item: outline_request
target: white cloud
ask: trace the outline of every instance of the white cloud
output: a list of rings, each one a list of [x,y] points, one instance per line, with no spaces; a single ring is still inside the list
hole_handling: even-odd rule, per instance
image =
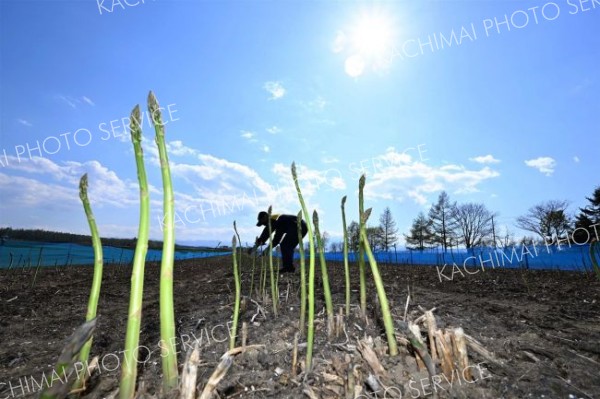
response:
[[[71,96],[67,96],[60,94],[55,96],[55,99],[59,100],[66,104],[72,108],[76,109],[78,104],[86,103],[87,104],[91,106],[95,106],[95,104],[90,98],[86,96],[82,96],[81,98],[75,98]]]
[[[38,208],[54,210],[65,210],[78,205],[79,198],[77,189],[54,183],[45,183],[33,178],[18,176],[13,176],[0,172],[0,190],[3,200],[0,205],[0,209],[4,208],[8,212],[14,212],[18,209],[27,208]]]
[[[28,127],[32,127],[33,125],[29,121],[22,119],[17,119],[17,122],[23,125]]]
[[[286,91],[286,90],[280,82],[276,81],[269,81],[264,84],[264,89],[272,95],[269,99],[273,100],[277,100],[281,98],[285,95]]]
[[[95,103],[89,98],[85,96],[82,96],[82,100],[86,103],[91,106],[95,106]]]
[[[279,127],[275,126],[273,126],[271,127],[266,129],[267,132],[271,134],[276,134],[281,132],[282,131]]]
[[[556,162],[553,158],[549,157],[538,157],[538,158],[525,161],[525,164],[530,167],[532,167],[536,169],[547,176],[551,176],[554,171],[556,166]]]
[[[16,157],[8,156],[8,163],[4,168],[27,174],[50,177],[64,190],[69,190],[78,187],[80,178],[84,173],[88,173],[89,185],[89,195],[98,205],[112,205],[120,208],[137,203],[137,185],[133,186],[120,179],[115,172],[104,166],[99,162],[94,160],[83,163],[72,161],[68,161],[58,164],[46,158],[36,157],[19,162]],[[47,200],[40,195],[40,201],[50,201],[56,196],[49,196]],[[19,179],[19,176],[9,176],[9,178]],[[38,184],[47,184],[39,181]]]
[[[85,233],[85,218],[73,219],[71,215],[82,213],[78,192],[79,179],[84,172],[89,174],[89,196],[103,234],[115,236],[136,236],[136,229],[126,215],[135,215],[139,201],[139,188],[136,179],[122,179],[113,171],[96,161],[84,162],[54,162],[46,158],[36,157],[19,163],[16,157],[10,156],[7,165],[0,172],[0,197],[8,199],[0,202],[0,213],[8,211],[19,213],[10,223],[30,227],[39,223],[49,211],[57,217],[48,219],[48,229],[62,228]],[[297,197],[288,166],[284,176],[277,173],[267,173],[274,181],[268,181],[255,170],[246,165],[202,153],[180,141],[167,142],[169,154],[194,156],[194,161],[187,163],[177,162],[180,158],[169,158],[175,188],[176,226],[178,239],[197,240],[217,235],[219,239],[231,233],[231,221],[237,219],[241,234],[247,218],[254,219],[257,212],[273,204],[275,213],[298,213]],[[162,217],[162,189],[160,174],[149,173],[150,184],[153,178],[158,185],[149,184],[151,207],[151,237],[161,238],[160,222]],[[150,138],[143,141],[145,158],[149,159],[147,171],[154,170],[159,164],[157,149]],[[332,175],[328,179],[334,187],[346,187]],[[253,224],[249,224],[246,236],[258,234]],[[316,191],[305,190],[305,198],[309,202]],[[56,224],[62,218],[68,218],[69,223]],[[311,208],[320,209],[318,204],[311,204]]]
[[[76,108],[76,103],[79,102],[78,100],[73,98],[69,96],[59,95],[58,95],[54,97],[56,98],[56,99],[61,101],[68,105],[72,108]]]
[[[291,177],[289,168],[282,165],[274,167],[273,171],[277,180],[274,185],[266,181],[253,169],[246,165],[234,162],[207,154],[199,154],[197,158],[199,162],[187,164],[171,161],[171,171],[175,179],[183,179],[190,187],[178,183],[179,191],[175,192],[175,200],[176,208],[182,217],[187,208],[191,220],[197,223],[179,222],[180,227],[185,229],[186,235],[190,235],[194,231],[215,223],[215,218],[226,217],[230,219],[241,216],[245,217],[261,210],[266,210],[269,205],[275,205],[274,212],[279,213],[293,212],[297,214],[297,195]],[[304,194],[308,200],[315,191],[305,190]]]
[[[494,158],[494,156],[490,154],[483,156],[478,156],[473,158],[469,158],[469,160],[470,160],[477,163],[486,164],[493,164],[498,163],[501,161],[499,160]]]
[[[263,146],[263,150],[265,153],[269,153],[270,151],[270,150],[269,146],[265,145]]]
[[[324,109],[328,104],[328,103],[323,97],[319,95],[314,100],[307,102],[304,104],[307,109],[312,112],[320,112],[324,110]]]
[[[360,76],[365,71],[366,63],[362,56],[358,54],[356,54],[347,58],[345,62],[345,71],[348,75],[352,77],[356,77]]]
[[[168,153],[178,156],[194,155],[198,154],[196,150],[190,147],[185,146],[180,140],[176,140],[167,143],[167,149]]]
[[[361,162],[358,168],[351,169],[359,174],[366,173],[367,177],[367,185],[365,189],[365,196],[370,199],[376,199],[402,201],[409,199],[420,205],[427,203],[432,195],[443,190],[456,194],[465,194],[479,191],[478,187],[482,182],[500,176],[498,172],[486,166],[478,170],[470,170],[461,165],[449,164],[441,166],[433,166],[414,159],[408,154],[399,152],[392,148],[388,148],[384,154],[374,157],[368,162]]]
[[[579,163],[580,162],[580,158],[578,156],[574,156],[573,159],[575,163]]]
[[[241,137],[242,137],[249,140],[253,139],[255,135],[253,132],[249,131],[243,131],[245,130],[241,131]]]
[[[343,175],[339,170],[331,168],[327,170],[320,170],[312,169],[304,165],[297,164],[296,168],[297,172],[298,180],[302,189],[302,193],[308,197],[315,195],[320,190],[330,188],[337,190],[345,190],[346,184]],[[290,166],[278,163],[273,166],[273,172],[278,175],[281,183],[285,185],[292,183]],[[291,188],[292,192],[292,196],[295,195],[295,188],[292,184]]]
[[[338,163],[340,162],[339,159],[336,158],[332,156],[325,156],[321,158],[321,161],[326,164]]]

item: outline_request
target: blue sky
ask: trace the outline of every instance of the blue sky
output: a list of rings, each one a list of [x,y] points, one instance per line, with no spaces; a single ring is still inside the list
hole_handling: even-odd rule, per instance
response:
[[[500,231],[507,227],[518,236],[524,234],[514,226],[514,219],[542,200],[569,199],[573,213],[600,182],[600,95],[600,1],[558,0],[551,2],[485,1],[402,2],[246,1],[11,1],[1,3],[0,136],[0,225],[88,233],[88,228],[78,196],[78,177],[89,173],[90,198],[102,236],[131,237],[137,235],[138,211],[137,177],[131,143],[123,125],[136,103],[146,110],[147,91],[154,90],[164,111],[178,218],[176,235],[179,242],[230,242],[233,220],[237,221],[243,241],[251,242],[261,231],[254,226],[257,212],[273,204],[275,213],[297,213],[299,205],[291,184],[290,165],[295,160],[309,207],[320,211],[322,227],[338,240],[341,234],[340,198],[348,194],[348,220],[356,219],[358,174],[367,172],[367,206],[374,208],[373,224],[387,205],[404,234],[419,211],[427,211],[442,189],[454,200],[480,202],[499,214]],[[152,127],[143,123],[152,205],[151,238],[161,239],[162,188]]]

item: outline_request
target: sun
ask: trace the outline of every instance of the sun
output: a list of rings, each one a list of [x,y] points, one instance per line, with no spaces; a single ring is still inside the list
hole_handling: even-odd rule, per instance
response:
[[[393,44],[393,25],[390,17],[381,12],[377,13],[363,14],[359,19],[351,37],[353,46],[358,54],[366,58],[380,58],[385,56]]]
[[[357,13],[353,19],[343,29],[338,31],[332,44],[331,48],[334,53],[341,53],[345,56],[344,70],[350,77],[357,77],[370,70],[382,72],[389,70],[396,50],[395,44],[397,37],[396,20],[391,12],[383,8],[377,7]]]

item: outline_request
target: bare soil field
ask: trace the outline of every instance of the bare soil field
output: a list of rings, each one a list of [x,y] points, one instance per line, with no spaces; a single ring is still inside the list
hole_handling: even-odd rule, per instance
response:
[[[400,355],[392,357],[387,353],[386,339],[369,270],[368,308],[366,317],[361,317],[358,305],[358,269],[352,264],[352,308],[350,316],[344,317],[342,333],[328,340],[319,266],[317,262],[316,334],[312,372],[304,373],[305,335],[299,337],[297,369],[292,373],[292,354],[299,321],[299,271],[279,278],[280,304],[278,317],[274,317],[271,302],[253,293],[249,299],[251,270],[249,257],[244,257],[242,291],[244,298],[240,320],[247,323],[247,345],[262,345],[239,354],[223,380],[218,384],[214,398],[345,398],[350,388],[360,398],[411,398],[436,396],[442,398],[600,398],[600,283],[595,277],[581,273],[554,271],[488,270],[475,274],[455,275],[452,281],[440,281],[435,267],[379,265],[395,322],[403,320],[407,296],[410,292],[407,319],[415,320],[432,308],[439,329],[461,327],[493,355],[491,360],[474,351],[468,351],[473,380],[440,378],[432,386],[426,370],[420,368],[400,328],[396,330]],[[84,321],[93,269],[85,267],[42,268],[32,289],[33,270],[0,270],[0,398],[33,397],[40,393],[34,384],[51,373],[66,340]],[[200,346],[197,388],[199,394],[228,347],[228,330],[232,316],[234,287],[231,256],[176,262],[174,279],[175,304],[180,371],[194,342]],[[98,356],[99,365],[89,379],[82,398],[113,398],[118,388],[129,301],[130,275],[128,268],[106,265],[91,356]],[[142,328],[140,341],[138,397],[168,397],[161,392],[161,358],[159,348],[159,264],[148,263],[146,272]],[[344,304],[344,274],[342,264],[330,263],[329,271],[336,314]],[[365,350],[374,353],[384,370],[378,373],[379,390],[366,381],[374,373],[372,364],[365,360]],[[253,292],[259,285],[260,262],[257,262]],[[422,326],[422,337],[427,342],[427,329]]]

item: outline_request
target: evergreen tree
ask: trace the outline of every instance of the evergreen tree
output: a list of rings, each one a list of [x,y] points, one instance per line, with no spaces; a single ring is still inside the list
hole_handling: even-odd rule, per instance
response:
[[[444,191],[442,191],[439,196],[436,204],[432,205],[429,212],[429,218],[432,223],[433,242],[442,246],[444,253],[450,245],[453,238],[456,238],[456,224],[452,217],[452,210],[456,205],[456,203],[451,203],[448,194]]]
[[[388,251],[390,247],[397,241],[397,234],[398,230],[396,226],[396,223],[393,218],[389,207],[386,207],[384,211],[380,217],[380,227],[382,236],[381,241],[383,251]]]
[[[586,196],[586,198],[590,203],[586,207],[578,209],[581,211],[577,216],[575,222],[575,227],[577,231],[574,232],[574,241],[578,243],[590,242],[594,238],[600,241],[600,224],[600,199],[600,186],[595,188],[591,198]],[[587,233],[581,229],[584,229],[588,231]]]
[[[410,235],[405,235],[405,239],[407,244],[407,248],[416,249],[422,251],[430,244],[433,242],[432,222],[421,211],[415,220],[414,220],[410,231]]]

